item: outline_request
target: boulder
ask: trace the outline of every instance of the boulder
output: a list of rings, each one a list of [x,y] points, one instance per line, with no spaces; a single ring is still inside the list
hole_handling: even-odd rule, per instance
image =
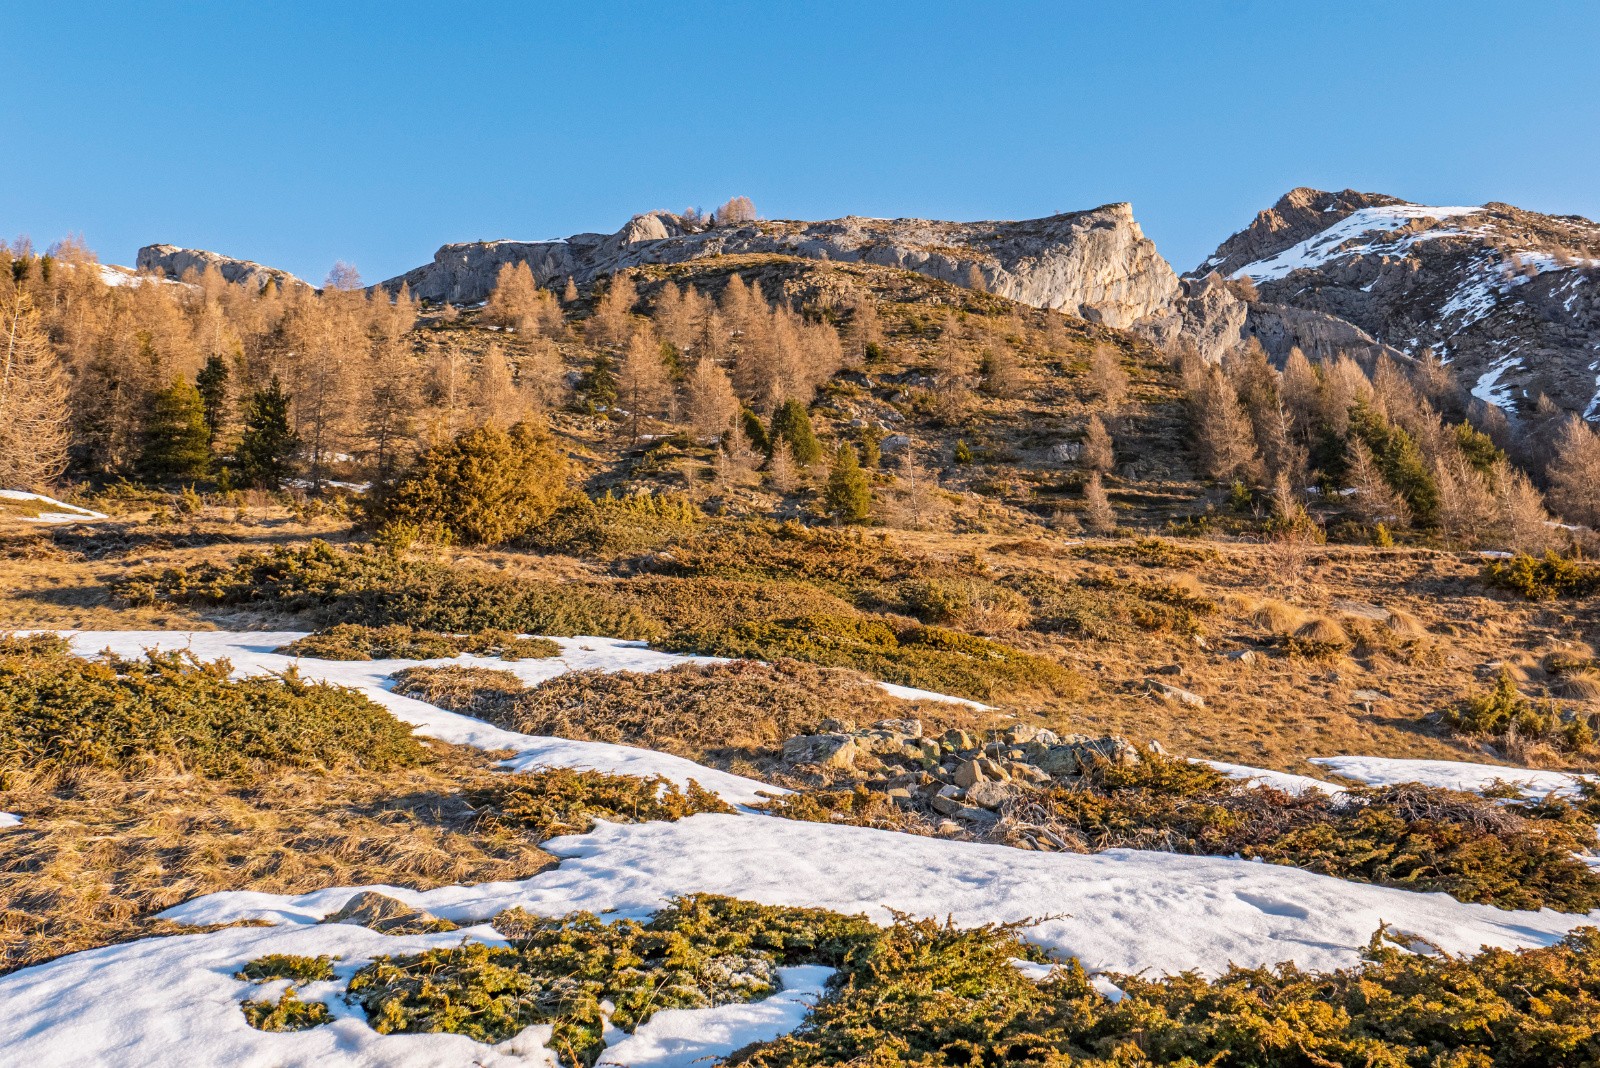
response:
[[[793,737],[783,742],[782,755],[785,762],[794,765],[808,764],[841,769],[852,768],[859,751],[855,739],[849,734],[819,734]]]
[[[1190,691],[1150,678],[1147,682],[1150,693],[1165,700],[1191,707],[1201,708],[1205,707],[1204,699]]]
[[[325,917],[321,922],[357,925],[386,934],[413,934],[455,930],[457,925],[392,897],[373,891],[364,891],[349,898],[339,910]]]
[[[972,786],[966,791],[965,800],[970,804],[977,805],[992,811],[997,810],[1015,797],[1017,793],[1015,788],[999,782],[983,781]]]

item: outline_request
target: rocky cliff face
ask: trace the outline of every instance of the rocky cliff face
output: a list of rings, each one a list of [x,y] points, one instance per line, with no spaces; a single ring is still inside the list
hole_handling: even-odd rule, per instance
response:
[[[285,271],[250,261],[238,259],[203,250],[186,249],[164,244],[156,244],[143,247],[137,253],[136,270],[156,272],[174,280],[180,280],[188,271],[203,272],[209,267],[216,267],[227,282],[248,285],[259,290],[270,280],[281,286],[307,286],[308,284]]]
[[[1563,407],[1597,418],[1600,410],[1600,226],[1582,217],[1542,215],[1495,202],[1479,207],[1429,207],[1378,194],[1295,189],[1218,248],[1192,275],[1212,273],[1253,279],[1264,304],[1252,307],[1250,331],[1263,335],[1308,329],[1299,316],[1335,317],[1359,333],[1415,356],[1428,348],[1450,364],[1474,396],[1514,413],[1545,393]],[[1340,346],[1338,326],[1319,317],[1314,330],[1329,346]],[[1295,314],[1260,312],[1265,305],[1277,305]]]
[[[1127,204],[1117,204],[1029,221],[959,223],[912,219],[887,220],[851,217],[821,222],[762,221],[734,227],[699,228],[668,212],[638,215],[614,235],[580,234],[560,241],[534,242],[497,241],[446,245],[437,252],[433,262],[382,284],[393,291],[404,282],[414,295],[433,300],[473,303],[487,298],[502,264],[527,261],[540,284],[562,284],[569,276],[581,284],[623,268],[737,254],[770,253],[900,267],[962,285],[975,268],[989,291],[1035,306],[1056,309],[1114,327],[1129,327],[1150,316],[1164,314],[1182,291],[1175,273],[1142,233]]]

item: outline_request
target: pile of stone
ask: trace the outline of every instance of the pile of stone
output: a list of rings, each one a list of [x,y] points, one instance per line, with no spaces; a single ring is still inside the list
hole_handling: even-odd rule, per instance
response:
[[[915,719],[880,720],[864,730],[834,719],[824,723],[819,733],[792,737],[782,744],[783,759],[791,765],[812,767],[826,773],[851,773],[868,788],[880,791],[905,808],[929,808],[952,821],[949,830],[971,829],[981,831],[997,823],[1001,812],[1013,801],[1056,784],[1073,782],[1090,762],[1103,760],[1121,764],[1137,763],[1141,754],[1130,742],[1118,736],[1059,735],[1047,729],[1019,724],[983,737],[955,728],[935,737],[924,736],[921,722]]]

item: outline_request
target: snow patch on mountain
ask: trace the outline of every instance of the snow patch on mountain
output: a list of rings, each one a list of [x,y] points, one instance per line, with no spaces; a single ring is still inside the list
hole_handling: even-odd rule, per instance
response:
[[[1429,229],[1397,238],[1387,237],[1419,219],[1438,221],[1481,212],[1478,207],[1432,207],[1420,205],[1400,204],[1359,209],[1323,230],[1276,255],[1247,265],[1235,272],[1235,276],[1246,276],[1256,283],[1284,278],[1296,270],[1317,267],[1340,255],[1358,255],[1376,251],[1400,255],[1419,241],[1462,235],[1466,230]]]

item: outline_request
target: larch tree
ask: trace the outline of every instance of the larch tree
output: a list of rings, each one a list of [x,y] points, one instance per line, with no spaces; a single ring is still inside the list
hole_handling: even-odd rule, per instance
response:
[[[66,468],[69,440],[68,383],[58,357],[49,345],[29,297],[18,288],[0,301],[0,341],[4,346],[0,367],[0,487],[42,488],[51,484]]]
[[[1352,435],[1348,445],[1346,461],[1346,486],[1353,491],[1350,498],[1352,507],[1365,523],[1372,525],[1382,523],[1393,530],[1408,527],[1411,521],[1411,510],[1402,497],[1389,485],[1371,450],[1359,436]]]
[[[1111,436],[1098,415],[1091,415],[1081,445],[1079,457],[1080,466],[1085,470],[1101,474],[1111,471],[1115,463],[1113,442]]]
[[[631,441],[638,442],[643,418],[658,417],[664,411],[668,390],[668,379],[660,348],[647,325],[635,331],[629,341],[618,372],[618,390],[620,403],[629,411]]]
[[[1084,499],[1083,526],[1092,533],[1103,535],[1113,533],[1116,525],[1115,514],[1110,503],[1099,471],[1093,471],[1084,485]]]
[[[1125,403],[1128,391],[1128,377],[1121,360],[1119,350],[1107,342],[1097,342],[1091,350],[1087,382],[1089,389],[1104,408],[1113,412]]]
[[[1012,347],[1002,342],[981,353],[979,370],[981,391],[990,396],[1003,399],[1016,397],[1023,389],[1025,378],[1020,360]]]
[[[1219,368],[1211,367],[1202,378],[1197,392],[1190,396],[1191,420],[1198,459],[1205,477],[1221,482],[1235,478],[1253,478],[1258,472],[1259,464],[1252,427],[1232,387]]]
[[[632,331],[632,309],[638,298],[636,287],[628,274],[619,273],[612,276],[585,326],[585,334],[591,344],[612,349],[619,349],[625,344]]]
[[[1497,535],[1501,544],[1510,550],[1539,554],[1553,546],[1556,534],[1542,495],[1525,473],[1513,467],[1504,459],[1496,463],[1492,476],[1497,504]]]
[[[527,413],[527,404],[516,384],[502,348],[496,344],[491,344],[481,359],[474,375],[472,406],[479,422],[490,423],[506,428],[522,420]]]
[[[702,440],[720,438],[732,425],[740,410],[740,404],[727,373],[713,361],[702,357],[695,365],[686,382],[686,411],[695,435]]]
[[[718,208],[714,214],[714,223],[719,226],[733,226],[754,222],[758,217],[752,200],[747,196],[739,195],[731,198]]]
[[[1547,471],[1552,502],[1559,513],[1569,521],[1600,529],[1600,436],[1581,418],[1574,414],[1565,421],[1555,441],[1554,457]]]

